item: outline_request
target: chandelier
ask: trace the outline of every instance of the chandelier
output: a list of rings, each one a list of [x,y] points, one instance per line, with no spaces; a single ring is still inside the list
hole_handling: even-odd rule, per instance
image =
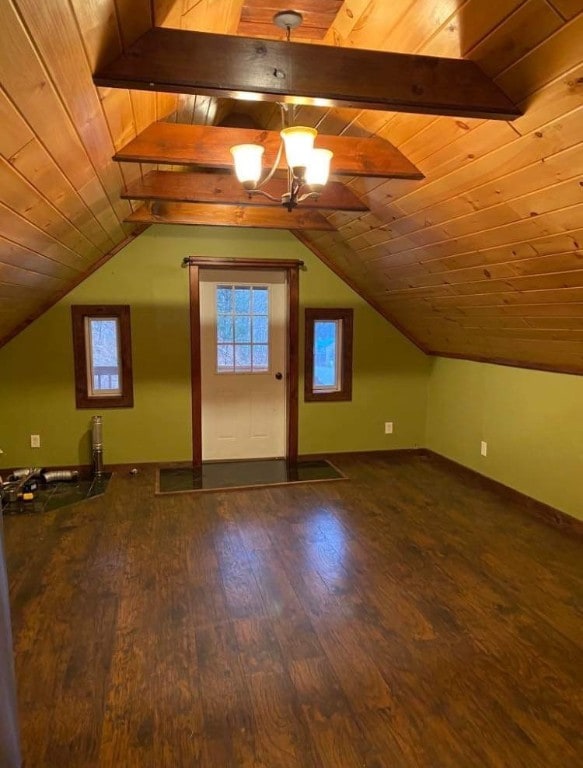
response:
[[[302,126],[283,127],[280,133],[280,145],[272,167],[264,178],[262,164],[264,148],[261,144],[240,144],[230,148],[234,163],[236,177],[250,196],[259,194],[275,202],[279,202],[291,212],[299,204],[310,198],[317,198],[327,183],[330,171],[330,164],[333,154],[330,150],[313,147],[318,132],[314,128]],[[279,166],[284,149],[287,166],[287,191],[278,198],[262,189],[273,177]],[[293,11],[285,11],[275,15],[273,20],[276,25],[286,30],[286,40],[290,40],[291,31],[301,24],[302,15]],[[286,104],[280,104],[283,125],[285,126],[288,109]]]

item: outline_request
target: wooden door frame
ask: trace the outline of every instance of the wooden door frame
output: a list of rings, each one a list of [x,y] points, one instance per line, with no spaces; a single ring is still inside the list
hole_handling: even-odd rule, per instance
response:
[[[233,270],[278,270],[286,273],[286,280],[288,304],[286,350],[286,399],[287,461],[293,463],[297,461],[298,453],[298,423],[299,331],[299,269],[304,264],[302,260],[250,259],[199,257],[186,257],[182,265],[189,267],[190,304],[192,417],[192,449],[194,466],[200,466],[202,462],[202,393],[201,370],[200,269]]]

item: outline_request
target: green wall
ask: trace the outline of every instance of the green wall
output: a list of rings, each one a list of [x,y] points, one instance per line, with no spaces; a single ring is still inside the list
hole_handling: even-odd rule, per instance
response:
[[[89,462],[89,422],[94,412],[103,414],[106,463],[189,460],[191,454],[189,306],[187,271],[179,267],[185,255],[302,258],[307,268],[299,273],[301,307],[353,307],[355,323],[353,401],[346,403],[303,403],[303,377],[300,381],[300,453],[406,448],[424,446],[575,516],[583,518],[583,482],[578,482],[583,466],[583,378],[472,362],[425,357],[288,232],[264,230],[155,226],[140,236],[0,351],[0,466],[63,465]],[[133,409],[76,410],[74,396],[70,304],[127,303],[131,305],[135,404]],[[29,435],[41,434],[41,449],[29,448]],[[394,435],[384,435],[384,421],[394,421]],[[480,456],[480,441],[488,442],[488,457]],[[300,334],[303,360],[303,321]]]
[[[89,463],[89,421],[94,412],[104,416],[105,462],[115,463],[188,460],[191,456],[189,305],[187,271],[179,267],[184,255],[303,259],[308,269],[300,273],[300,299],[302,306],[347,306],[355,308],[353,401],[349,403],[305,403],[300,395],[300,451],[304,453],[412,447],[424,444],[427,386],[430,364],[428,358],[422,354],[340,280],[289,232],[277,231],[204,227],[154,226],[137,238],[48,312],[0,350],[0,430],[1,466],[35,466]],[[133,409],[76,410],[74,396],[70,304],[124,304],[131,305],[135,403]],[[41,449],[29,448],[30,433],[41,434]],[[395,421],[395,434],[384,436],[384,421]]]
[[[430,449],[578,518],[583,518],[583,377],[458,360],[435,358],[430,379],[426,445]],[[480,456],[480,442],[487,441],[488,456]]]

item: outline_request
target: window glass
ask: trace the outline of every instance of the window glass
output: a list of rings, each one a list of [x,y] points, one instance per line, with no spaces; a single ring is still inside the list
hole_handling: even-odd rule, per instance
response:
[[[253,366],[255,370],[268,370],[268,349],[267,345],[255,344],[252,349],[253,349]]]
[[[248,315],[235,316],[235,343],[238,344],[249,343],[251,340],[251,317]]]
[[[256,344],[267,344],[268,336],[268,317],[258,316],[253,316],[253,342]]]
[[[129,305],[73,305],[71,309],[72,319],[75,383],[75,397],[77,408],[100,408],[133,407],[133,387],[130,312]]]
[[[338,357],[339,343],[340,321],[334,320],[318,320],[314,322],[313,377],[313,386],[314,390],[334,391],[340,389]]]
[[[258,287],[253,290],[252,296],[253,298],[253,313],[256,315],[268,315],[268,289]]]
[[[217,311],[220,313],[228,313],[232,312],[232,287],[219,287],[217,290]]]
[[[118,320],[114,318],[86,318],[89,341],[88,347],[89,351],[88,359],[89,371],[88,381],[90,385],[90,395],[118,395],[121,391],[121,375],[119,355],[119,335]]]
[[[234,328],[233,317],[230,315],[225,315],[217,317],[217,340],[219,343],[232,343],[234,340]]]
[[[252,288],[244,287],[237,287],[234,289],[235,295],[235,314],[246,314],[251,312],[251,294]]]
[[[221,285],[216,288],[217,356],[217,371],[225,373],[248,373],[265,372],[269,370],[269,288],[261,286]]]
[[[352,360],[353,312],[352,308],[305,308],[305,319],[304,398],[307,402],[322,401],[348,401],[352,399]]]
[[[234,366],[234,347],[231,343],[230,345],[219,344],[217,348],[217,361],[219,370],[233,370]]]

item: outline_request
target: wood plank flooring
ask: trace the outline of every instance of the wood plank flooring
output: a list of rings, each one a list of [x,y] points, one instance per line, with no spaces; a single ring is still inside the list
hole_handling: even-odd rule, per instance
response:
[[[114,476],[107,495],[76,507],[42,515],[5,519],[25,768],[192,768],[549,768],[583,764],[582,542],[522,512],[518,503],[426,456],[351,456],[333,459],[352,481],[192,496],[154,497],[154,472]]]

